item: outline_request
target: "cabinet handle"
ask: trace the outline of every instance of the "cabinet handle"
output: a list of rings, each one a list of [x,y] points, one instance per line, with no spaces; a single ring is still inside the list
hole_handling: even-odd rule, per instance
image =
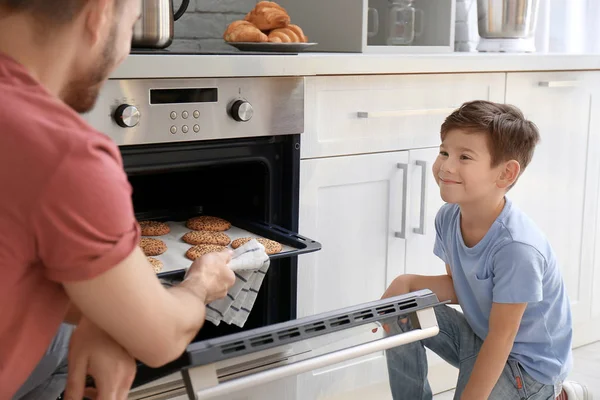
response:
[[[413,228],[413,232],[421,235],[425,235],[425,222],[426,200],[426,181],[427,161],[418,160],[414,163],[422,169],[421,174],[421,188],[420,201],[420,205],[419,228]]]
[[[395,117],[426,115],[444,114],[445,115],[449,114],[455,110],[455,108],[440,108],[436,109],[418,109],[404,110],[371,112],[369,111],[360,111],[356,113],[358,118],[366,119],[370,118],[372,119],[376,118]]]
[[[551,88],[562,87],[575,87],[579,86],[580,82],[578,81],[541,81],[538,86]]]
[[[395,232],[394,235],[397,238],[406,239],[406,226],[407,192],[408,165],[404,163],[398,163],[397,168],[403,170],[402,199],[402,210],[401,229],[399,232]]]
[[[216,375],[216,367],[212,364],[201,367],[187,369],[184,375],[184,381],[189,394],[195,394],[197,400],[212,398],[218,396],[222,396],[261,385],[276,380],[310,371],[377,352],[419,341],[439,334],[439,329],[433,308],[427,308],[416,312],[421,328],[407,332],[395,334],[382,339],[369,342],[312,358],[272,369],[259,372],[243,377],[234,379],[220,384]]]

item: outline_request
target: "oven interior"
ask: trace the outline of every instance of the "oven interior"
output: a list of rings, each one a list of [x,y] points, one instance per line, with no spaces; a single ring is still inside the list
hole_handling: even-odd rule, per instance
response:
[[[129,146],[121,148],[125,170],[133,190],[132,198],[136,217],[141,220],[156,216],[163,219],[182,220],[201,213],[227,218],[231,217],[274,224],[288,230],[296,232],[298,224],[299,157],[299,135],[288,135],[271,137],[209,142],[196,142],[180,144]],[[217,327],[207,320],[194,341],[199,341],[286,321],[296,318],[296,278],[297,256],[273,259],[248,320],[243,328],[222,323]],[[163,367],[155,369],[139,364],[134,387],[138,386],[173,372],[185,366],[188,361],[183,357]]]

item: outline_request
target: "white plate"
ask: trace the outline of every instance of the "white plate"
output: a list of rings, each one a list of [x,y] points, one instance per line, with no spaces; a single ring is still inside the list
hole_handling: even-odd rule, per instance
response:
[[[305,51],[311,47],[317,45],[317,43],[283,43],[261,42],[225,42],[241,51],[270,52],[286,52],[295,53]]]

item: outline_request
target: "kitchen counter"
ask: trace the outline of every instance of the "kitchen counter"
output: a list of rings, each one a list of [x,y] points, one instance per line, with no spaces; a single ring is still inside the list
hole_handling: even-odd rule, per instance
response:
[[[351,75],[372,74],[456,73],[573,70],[600,70],[600,54],[541,54],[463,53],[399,55],[346,53],[305,53],[297,55],[237,55],[233,54],[221,55],[130,55],[118,69],[111,75],[112,79],[157,78],[228,77],[271,76]]]

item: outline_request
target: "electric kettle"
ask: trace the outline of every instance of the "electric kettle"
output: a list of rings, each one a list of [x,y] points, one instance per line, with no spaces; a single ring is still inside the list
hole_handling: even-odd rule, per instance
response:
[[[143,0],[141,19],[134,24],[133,32],[132,47],[137,48],[166,48],[172,43],[174,34],[174,21],[177,21],[184,14],[187,9],[189,4],[189,0],[182,0],[180,7],[174,14],[173,9],[173,0]]]

